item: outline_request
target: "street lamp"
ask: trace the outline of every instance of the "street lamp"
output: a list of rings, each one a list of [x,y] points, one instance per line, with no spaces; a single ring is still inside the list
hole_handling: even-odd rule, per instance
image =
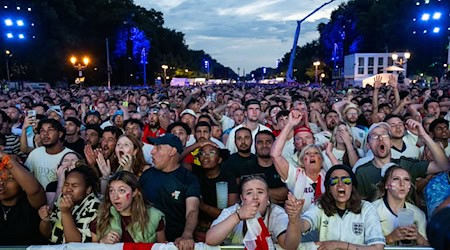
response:
[[[169,65],[162,65],[161,68],[163,69],[164,73],[164,86],[166,86],[166,84],[167,72],[166,72],[169,67],[167,66]]]
[[[411,55],[409,52],[405,52],[404,54],[403,52],[403,57],[400,57],[399,59],[399,55],[397,53],[393,53],[391,56],[394,65],[396,64],[400,66],[401,67],[404,65],[402,64],[406,64],[408,59],[412,56]],[[404,60],[405,59],[407,60]]]
[[[320,76],[320,84],[322,84],[322,82],[326,75],[324,74],[326,73],[321,73]]]
[[[75,83],[80,83],[80,85],[84,82],[84,78],[82,73],[87,67],[90,61],[89,57],[85,56],[81,59],[83,60],[78,60],[78,58],[74,56],[73,55],[70,59],[70,61],[74,67],[78,72],[78,77],[75,81]]]
[[[209,79],[210,69],[210,64],[208,60],[204,60],[204,66],[207,72],[207,80]]]
[[[12,57],[13,54],[12,54],[10,50],[5,50],[5,55],[6,67],[7,81],[10,82],[10,78],[9,63],[9,58]]]
[[[313,63],[314,67],[315,65],[315,83],[319,82],[318,81],[318,66],[320,65],[320,61],[316,61],[314,62]]]

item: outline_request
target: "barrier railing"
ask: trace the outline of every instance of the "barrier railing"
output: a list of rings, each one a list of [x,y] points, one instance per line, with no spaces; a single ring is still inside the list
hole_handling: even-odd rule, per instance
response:
[[[93,250],[91,249],[100,250],[120,250],[137,249],[166,250],[175,250],[178,248],[172,243],[167,243],[163,244],[157,243],[153,244],[145,243],[137,243],[139,244],[131,243],[103,244],[92,243],[67,243],[69,244],[53,245],[44,245],[22,246],[10,247],[12,246],[0,246],[0,249],[29,250]],[[195,250],[219,250],[223,249],[230,250],[240,250],[245,249],[243,245],[212,246],[209,246],[203,243],[195,243]],[[390,246],[386,246],[384,250],[435,250],[430,247],[410,247]],[[299,249],[302,250],[309,250],[316,249],[314,243],[302,243]],[[279,245],[275,245],[276,249],[282,249]]]

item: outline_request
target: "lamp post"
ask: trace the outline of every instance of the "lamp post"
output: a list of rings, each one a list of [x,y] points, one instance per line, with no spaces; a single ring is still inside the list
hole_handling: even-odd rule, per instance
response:
[[[393,53],[391,56],[394,65],[396,64],[400,66],[401,67],[404,65],[402,64],[406,64],[408,59],[412,56],[411,55],[409,52],[404,52],[402,57],[399,58],[399,55],[397,53]]]
[[[164,86],[166,86],[166,82],[167,72],[166,72],[169,67],[167,66],[169,65],[162,65],[161,68],[163,69],[164,77]]]
[[[13,55],[10,50],[5,50],[5,56],[6,66],[7,82],[10,82],[10,78],[9,63],[9,58]]]
[[[320,83],[322,86],[322,82],[326,75],[324,74],[326,73],[321,73],[320,76]]]
[[[204,66],[207,72],[207,80],[209,79],[210,69],[210,64],[208,60],[205,60],[204,62]]]
[[[84,81],[83,74],[82,72],[86,69],[90,61],[89,57],[85,56],[81,59],[83,60],[78,60],[78,58],[74,56],[73,55],[70,59],[70,61],[74,67],[78,72],[78,77],[75,81],[75,83],[80,83],[80,87]]]
[[[315,83],[318,83],[318,66],[320,65],[320,61],[315,61],[316,62],[313,62],[314,67],[315,65]]]

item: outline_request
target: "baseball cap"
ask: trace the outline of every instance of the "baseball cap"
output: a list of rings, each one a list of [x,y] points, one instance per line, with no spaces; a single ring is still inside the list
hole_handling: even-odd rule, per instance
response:
[[[184,115],[185,114],[189,114],[195,117],[196,117],[196,116],[195,112],[191,109],[186,109],[182,111],[180,115],[180,117]]]
[[[294,131],[294,135],[300,132],[308,132],[312,134],[313,134],[312,130],[308,127],[304,126],[299,126],[301,127],[297,127]]]
[[[390,130],[391,128],[389,124],[385,122],[378,122],[380,123],[375,123],[370,126],[367,134],[367,142],[369,139],[370,135],[373,130],[379,127],[383,128],[387,130],[389,135],[391,136],[391,130]]]
[[[101,116],[99,112],[95,110],[89,110],[86,114],[84,118],[84,122],[86,122],[87,117],[91,115],[97,116],[100,120],[101,118]]]
[[[251,99],[247,101],[244,106],[245,106],[245,109],[247,109],[249,105],[251,105],[255,104],[260,105],[260,102],[257,100],[255,99]]]
[[[54,108],[51,108],[47,110],[46,113],[47,117],[51,112],[55,112],[58,116],[63,117],[63,113],[61,112],[62,111]]]
[[[180,122],[174,122],[172,123],[168,126],[167,131],[169,132],[176,127],[179,126],[181,127],[186,131],[187,135],[190,135],[192,132],[190,128],[186,123]]]
[[[170,133],[166,133],[165,135],[158,137],[147,137],[148,140],[151,144],[156,145],[168,145],[175,148],[180,155],[183,151],[183,148],[181,140],[176,136],[175,135]]]
[[[82,126],[81,125],[81,121],[78,119],[74,117],[68,117],[68,118],[64,120],[67,122],[69,121],[72,122],[78,127]]]

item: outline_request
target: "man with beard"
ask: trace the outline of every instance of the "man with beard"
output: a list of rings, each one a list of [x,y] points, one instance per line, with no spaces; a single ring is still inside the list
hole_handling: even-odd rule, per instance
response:
[[[87,125],[91,125],[95,124],[99,125],[102,124],[101,116],[99,112],[94,110],[91,110],[87,112],[84,118],[84,123]]]
[[[85,143],[86,145],[90,145],[93,148],[91,149],[95,149],[99,147],[100,139],[102,137],[102,133],[103,131],[99,125],[97,124],[93,124],[95,125],[87,125],[85,131]]]
[[[406,128],[412,133],[417,136],[423,141],[433,154],[435,161],[430,162],[415,160],[410,158],[402,157],[399,159],[392,159],[391,154],[391,129],[388,123],[382,122],[373,124],[369,129],[367,140],[368,147],[373,153],[374,159],[354,169],[359,184],[358,191],[363,198],[367,200],[373,200],[376,192],[376,184],[381,180],[382,169],[386,169],[394,164],[402,166],[410,172],[412,178],[410,182],[415,183],[417,177],[424,177],[429,174],[434,174],[449,170],[447,159],[441,147],[436,143],[432,139],[425,131],[422,124],[412,119],[406,120]]]
[[[246,127],[252,131],[252,139],[254,139],[257,133],[264,130],[271,131],[269,128],[259,123],[259,117],[261,113],[259,101],[253,99],[249,99],[245,104],[245,112],[246,120],[242,124],[237,126],[231,131],[227,140],[226,146],[230,152],[232,154],[237,152],[235,141],[235,134],[236,130],[242,127]],[[252,153],[255,153],[255,147],[256,146],[252,145],[251,150]]]
[[[65,122],[64,126],[66,131],[66,135],[64,143],[64,146],[68,148],[73,150],[81,155],[84,155],[84,150],[85,144],[84,140],[80,137],[80,131],[81,121],[74,117],[68,117]]]
[[[359,108],[355,104],[351,103],[348,103],[342,112],[343,116],[343,120],[351,127],[352,131],[352,135],[355,141],[355,146],[360,149],[364,149],[364,147],[365,131],[362,129],[357,127],[358,116],[359,116],[361,112]]]
[[[21,111],[16,107],[15,106],[11,106],[6,109],[6,113],[10,118],[13,125],[11,130],[14,135],[19,136],[21,135],[22,131],[21,115]]]
[[[123,134],[122,130],[114,126],[109,126],[104,129],[102,134],[102,138],[100,142],[103,156],[105,160],[110,160],[110,162],[113,162],[114,153],[116,144],[119,137]],[[111,172],[115,172],[118,166],[110,166],[113,168]]]
[[[430,134],[435,142],[441,143],[443,145],[446,156],[449,157],[450,155],[450,147],[448,141],[450,133],[449,128],[449,123],[446,119],[442,118],[438,118],[433,121],[429,126]]]
[[[417,142],[417,137],[409,133],[405,133],[405,127],[403,119],[401,116],[391,114],[387,116],[384,120],[390,126],[392,149],[391,147],[392,158],[397,159],[402,156],[415,159],[419,159],[420,152],[419,148],[416,146]]]
[[[56,171],[58,165],[64,155],[69,152],[73,152],[73,150],[66,148],[63,143],[65,138],[65,131],[61,123],[53,119],[44,119],[39,122],[37,129],[41,141],[43,146],[35,148],[29,155],[24,165],[28,167],[42,186],[46,187],[48,183],[52,182],[57,180]]]
[[[240,172],[242,167],[246,165],[250,161],[256,159],[256,156],[250,152],[251,147],[253,142],[251,132],[248,128],[242,127],[236,130],[235,143],[238,151],[235,153],[230,155],[230,157],[223,163],[223,167],[224,171],[229,172],[232,176],[238,180],[241,175]]]
[[[256,175],[260,174],[264,176],[269,188],[269,194],[271,201],[277,204],[282,206],[287,198],[288,189],[282,181],[276,169],[270,154],[271,149],[273,144],[275,140],[275,137],[272,132],[264,130],[258,132],[255,138],[256,155],[256,159],[247,162],[247,164],[243,165],[240,172],[241,178],[250,175]]]
[[[143,131],[142,141],[146,143],[148,143],[148,137],[154,138],[157,137],[164,135],[166,133],[166,129],[161,126],[160,123],[160,118],[164,118],[164,116],[160,114],[160,110],[158,108],[154,107],[149,110],[147,123],[145,125]]]

